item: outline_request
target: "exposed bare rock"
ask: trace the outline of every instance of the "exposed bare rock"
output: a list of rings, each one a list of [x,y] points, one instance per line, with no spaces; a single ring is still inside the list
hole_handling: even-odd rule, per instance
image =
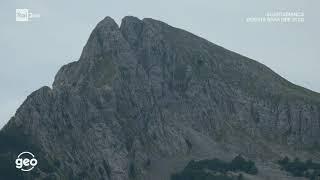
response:
[[[265,163],[272,163],[282,155],[319,158],[320,128],[320,94],[295,85],[284,79],[262,64],[223,48],[183,30],[172,27],[162,22],[148,18],[141,20],[134,17],[124,17],[120,28],[110,17],[106,17],[93,30],[79,60],[63,66],[56,75],[53,88],[43,87],[33,93],[28,97],[5,127],[0,131],[0,155],[1,163],[13,163],[16,155],[25,150],[33,151],[39,159],[39,165],[30,173],[22,173],[13,168],[12,173],[8,169],[7,176],[25,179],[103,179],[107,180],[152,179],[169,179],[169,174],[182,168],[191,159],[200,159],[210,157],[229,159],[238,153],[257,161],[259,166],[265,167]],[[273,179],[280,179],[286,175],[272,175],[272,165],[267,165],[259,178],[264,180],[268,172]]]

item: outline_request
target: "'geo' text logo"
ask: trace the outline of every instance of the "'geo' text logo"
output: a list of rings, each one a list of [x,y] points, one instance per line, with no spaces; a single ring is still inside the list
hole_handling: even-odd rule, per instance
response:
[[[36,166],[38,162],[35,158],[35,157],[32,153],[28,152],[24,152],[20,153],[15,161],[16,167],[17,168],[22,170],[23,171],[30,171]]]

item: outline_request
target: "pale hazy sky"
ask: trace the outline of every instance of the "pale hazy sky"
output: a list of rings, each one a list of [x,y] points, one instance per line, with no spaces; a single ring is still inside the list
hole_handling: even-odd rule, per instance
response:
[[[0,50],[0,85],[0,128],[4,125],[30,93],[45,85],[51,86],[55,74],[62,65],[78,59],[90,33],[96,24],[106,16],[111,16],[120,24],[121,18],[127,15],[132,15],[140,18],[149,17],[163,21],[173,26],[187,30],[212,42],[261,62],[269,67],[282,76],[294,83],[316,91],[320,93],[320,61],[319,57],[320,43],[320,15],[318,10],[320,6],[320,1],[316,0],[237,0],[218,0],[184,0],[178,1],[168,0],[154,1],[150,0],[128,1],[120,0],[112,1],[104,0],[88,1],[70,0],[66,1],[50,0],[1,0],[0,5]],[[262,17],[268,12],[279,12],[277,11],[304,12],[305,23],[248,23],[244,20],[248,17]],[[41,17],[30,22],[15,22],[15,10],[22,8],[27,8],[33,13],[39,13]]]

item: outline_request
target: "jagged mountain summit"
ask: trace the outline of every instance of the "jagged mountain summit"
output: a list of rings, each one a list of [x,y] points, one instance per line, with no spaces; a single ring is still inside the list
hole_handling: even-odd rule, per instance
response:
[[[219,157],[227,161],[238,154],[257,161],[257,165],[260,170],[254,179],[293,179],[275,167],[273,161],[285,155],[294,157],[319,159],[320,127],[320,98],[319,94],[293,84],[284,79],[262,64],[216,45],[204,39],[185,31],[150,18],[140,19],[130,16],[123,18],[120,28],[111,17],[107,17],[99,22],[91,34],[83,50],[79,60],[63,66],[56,75],[52,89],[44,86],[31,94],[20,107],[15,114],[0,132],[0,177],[12,179],[46,179],[69,180],[73,179],[122,180],[170,180],[170,174],[182,169],[189,160]],[[16,169],[14,162],[21,151],[29,151],[34,153],[38,159],[38,164],[31,172],[23,172]]]

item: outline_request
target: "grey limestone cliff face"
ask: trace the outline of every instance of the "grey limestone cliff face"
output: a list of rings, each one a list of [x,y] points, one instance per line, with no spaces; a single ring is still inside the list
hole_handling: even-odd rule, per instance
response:
[[[169,174],[184,163],[182,159],[218,156],[227,159],[239,153],[251,158],[266,161],[270,161],[284,154],[295,154],[319,158],[320,128],[320,94],[295,85],[284,79],[262,64],[216,45],[197,36],[159,21],[147,18],[142,20],[134,17],[124,17],[120,27],[109,17],[105,17],[93,30],[79,60],[63,66],[56,75],[52,89],[48,87],[41,88],[30,95],[17,111],[15,115],[1,131],[0,138],[0,157],[9,160],[14,159],[18,152],[28,149],[33,150],[39,158],[39,165],[30,173],[11,175],[15,177],[29,179],[95,179],[118,180],[141,179],[169,179]]]

